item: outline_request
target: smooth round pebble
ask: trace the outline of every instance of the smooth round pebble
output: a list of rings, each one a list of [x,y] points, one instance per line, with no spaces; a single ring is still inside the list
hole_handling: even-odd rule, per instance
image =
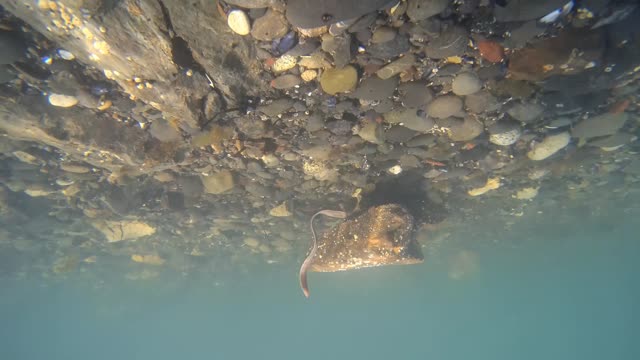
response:
[[[317,76],[317,72],[314,70],[305,70],[305,71],[300,74],[302,75],[300,75],[303,81],[308,82],[314,80]]]
[[[404,83],[398,86],[398,90],[402,103],[405,107],[412,108],[424,108],[428,104],[434,99],[434,95],[432,90],[427,87],[426,83],[419,81],[415,82],[410,82]]]
[[[251,30],[251,35],[256,39],[262,41],[271,41],[282,37],[286,35],[288,31],[288,24],[283,14],[269,8],[265,15],[255,20]]]
[[[449,136],[452,141],[470,141],[474,139],[483,133],[484,129],[484,125],[479,121],[469,116],[467,116],[464,120],[460,120],[453,123],[449,128]]]
[[[436,123],[430,118],[418,115],[418,111],[414,109],[398,109],[384,114],[384,118],[387,123],[404,125],[403,126],[415,131],[422,132],[427,132],[433,129]]]
[[[568,145],[570,141],[571,137],[568,132],[563,132],[558,134],[545,137],[542,141],[534,146],[532,150],[527,153],[528,158],[532,160],[538,161],[543,160],[551,156]]]
[[[374,101],[380,101],[389,97],[392,96],[397,86],[398,81],[396,78],[392,78],[385,80],[382,79],[377,76],[372,76],[363,80],[358,87],[353,93],[353,97],[360,99]]]
[[[251,30],[251,26],[250,21],[248,15],[244,11],[240,10],[232,10],[227,17],[227,21],[228,25],[231,29],[231,30],[240,35],[244,36],[249,34]]]
[[[428,111],[429,116],[437,118],[445,118],[457,115],[461,111],[463,106],[463,102],[459,97],[451,95],[447,95],[438,97],[429,104]]]
[[[275,61],[272,67],[272,70],[276,73],[278,73],[286,71],[291,69],[295,67],[297,63],[297,59],[295,56],[287,55],[283,55]]]
[[[479,91],[482,87],[482,82],[475,73],[467,72],[459,74],[455,77],[452,83],[452,89],[453,93],[460,96],[464,96],[473,94]]]
[[[63,59],[69,61],[73,60],[75,59],[75,55],[72,53],[63,49],[59,49],[58,51],[58,55]]]
[[[380,126],[374,121],[365,121],[363,125],[358,132],[357,135],[363,139],[371,143],[380,144],[384,143],[385,137],[384,129]]]
[[[323,90],[330,95],[334,95],[341,92],[345,92],[354,89],[358,80],[357,70],[352,66],[349,65],[341,69],[326,69],[320,78],[320,84]]]
[[[479,92],[469,95],[465,97],[465,106],[468,111],[475,114],[494,111],[498,109],[500,105],[496,97],[487,91],[479,91]]]
[[[67,95],[57,94],[50,94],[48,98],[49,103],[54,106],[67,108],[75,106],[79,101],[76,97]]]
[[[291,88],[295,86],[300,84],[301,80],[299,77],[291,74],[286,74],[278,77],[271,81],[271,85],[273,88],[280,89],[284,89]]]
[[[506,112],[511,116],[516,119],[525,123],[531,122],[539,118],[543,113],[545,109],[542,105],[535,103],[520,103],[513,106]]]

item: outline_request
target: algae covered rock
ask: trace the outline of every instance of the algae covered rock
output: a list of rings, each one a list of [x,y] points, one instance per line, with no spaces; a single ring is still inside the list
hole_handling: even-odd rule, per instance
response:
[[[327,69],[322,75],[320,79],[320,84],[323,90],[330,95],[334,95],[338,93],[349,91],[354,89],[358,80],[358,75],[356,69],[352,66],[348,65],[341,69]]]

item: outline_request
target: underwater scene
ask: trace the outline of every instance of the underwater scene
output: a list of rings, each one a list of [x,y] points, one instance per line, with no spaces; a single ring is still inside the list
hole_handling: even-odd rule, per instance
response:
[[[279,0],[0,0],[0,360],[147,359],[519,359],[640,359],[640,6],[636,0]]]

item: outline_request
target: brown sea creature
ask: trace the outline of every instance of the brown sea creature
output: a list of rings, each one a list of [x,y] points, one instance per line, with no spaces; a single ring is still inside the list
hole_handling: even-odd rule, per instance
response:
[[[372,207],[358,215],[344,221],[324,233],[321,237],[317,238],[313,224],[314,217],[320,214],[338,218],[346,218],[346,213],[339,211],[323,210],[312,217],[311,226],[313,238],[313,247],[301,267],[300,272],[300,284],[304,294],[308,297],[309,293],[306,276],[307,271],[322,272],[334,272],[389,265],[404,265],[421,263],[424,258],[414,235],[414,219],[407,209],[397,204],[386,204]]]

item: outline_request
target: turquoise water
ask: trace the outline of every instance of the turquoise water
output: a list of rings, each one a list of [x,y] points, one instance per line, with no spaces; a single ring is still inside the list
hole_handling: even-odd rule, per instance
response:
[[[101,287],[70,276],[66,281],[25,280],[4,282],[0,303],[0,340],[3,359],[398,359],[639,359],[640,303],[638,226],[617,215],[597,222],[574,218],[574,224],[521,223],[495,241],[465,237],[457,239],[455,231],[436,251],[427,252],[427,261],[422,265],[371,269],[341,273],[310,274],[311,299],[305,299],[297,285],[297,264],[263,265],[241,273],[184,276],[165,272],[156,280],[137,282],[123,280],[121,275],[105,278]]]

